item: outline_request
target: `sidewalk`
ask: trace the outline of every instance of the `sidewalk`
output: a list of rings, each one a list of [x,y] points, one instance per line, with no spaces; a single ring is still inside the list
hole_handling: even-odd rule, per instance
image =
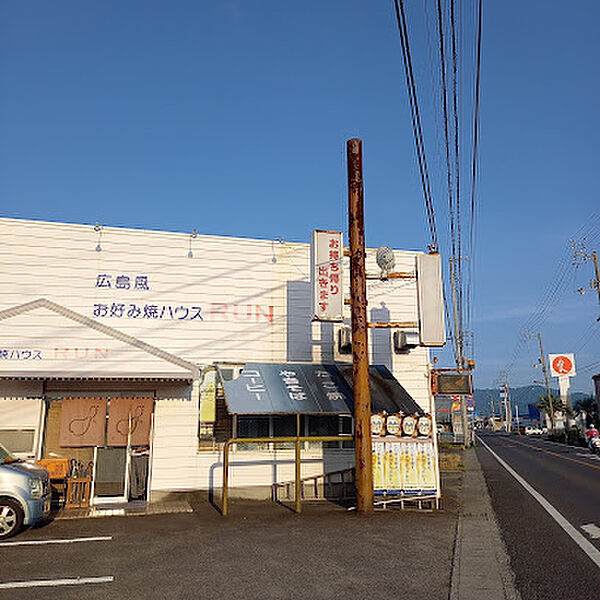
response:
[[[455,543],[450,600],[519,600],[520,596],[514,585],[514,575],[511,570],[508,557],[492,507],[486,484],[474,449],[464,451],[463,458],[465,469],[459,494],[460,505]]]

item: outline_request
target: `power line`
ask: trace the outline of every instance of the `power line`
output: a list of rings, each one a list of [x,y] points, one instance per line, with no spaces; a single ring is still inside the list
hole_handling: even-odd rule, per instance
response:
[[[598,333],[598,327],[600,323],[596,321],[593,327],[586,327],[585,332],[578,339],[573,346],[573,352],[576,354],[582,351],[595,337]]]
[[[403,0],[394,0],[398,28],[400,36],[405,73],[410,104],[413,132],[423,191],[432,244],[437,251],[439,246],[438,241],[432,195],[424,142],[417,94],[414,76]]]
[[[475,235],[475,191],[473,191],[472,210],[470,216],[464,209],[461,173],[462,132],[461,128],[463,33],[462,0],[457,7],[456,0],[448,0],[442,9],[442,0],[431,0],[436,17],[431,19],[430,29],[428,14],[429,6],[426,0],[425,14],[430,64],[434,65],[429,34],[437,29],[439,58],[436,70],[440,75],[439,80],[432,76],[432,85],[436,135],[438,140],[437,150],[444,146],[440,156],[441,169],[447,190],[448,214],[448,232],[447,236],[450,262],[450,277],[444,281],[445,295],[444,299],[449,338],[456,342],[456,347],[451,345],[457,364],[466,360],[467,332],[465,326],[471,321],[473,262],[463,265],[465,247],[473,248]],[[422,118],[424,113],[420,110],[412,61],[407,18],[403,0],[394,0],[395,15],[399,33],[417,157],[426,209],[435,246],[439,247],[434,219],[432,185],[426,154]],[[479,101],[479,90],[476,90],[477,106],[473,113],[477,115],[476,147],[478,143]],[[479,60],[475,68],[480,70],[481,60],[481,22],[478,31]],[[450,320],[449,303],[452,296],[455,318]],[[436,125],[441,111],[444,134],[438,135],[441,127]],[[469,241],[463,240],[463,231],[469,231]],[[470,221],[463,230],[464,221],[463,216]],[[476,166],[478,153],[477,146],[474,152]],[[478,74],[474,79],[479,86],[480,78]],[[441,96],[441,110],[438,101]]]
[[[457,287],[459,326],[461,333],[461,339],[464,330],[463,315],[463,288],[462,265],[463,258],[462,253],[461,210],[460,177],[460,143],[459,112],[457,86],[458,82],[458,77],[456,35],[455,0],[450,0],[450,17],[452,60],[452,103],[454,143],[454,156],[455,201],[457,236]]]
[[[569,284],[569,275],[574,276],[574,267],[572,257],[572,245],[566,241],[563,253],[556,267],[552,278],[545,290],[537,307],[520,328],[520,334],[508,364],[504,371],[510,372],[515,366],[520,355],[526,344],[526,340],[522,332],[528,330],[538,330],[547,319],[558,300]],[[595,239],[599,233],[598,229],[600,225],[600,211],[593,214],[576,232],[576,238],[590,238]]]
[[[577,367],[579,368],[577,370],[579,374],[585,373],[583,372],[593,371],[597,369],[600,370],[600,361],[595,361],[597,362],[590,363],[582,367]]]
[[[455,311],[459,309],[456,300],[457,293],[456,270],[456,238],[454,208],[454,191],[451,162],[450,140],[448,108],[448,94],[446,78],[446,67],[444,33],[444,28],[441,4],[441,0],[437,0],[437,15],[441,76],[441,86],[443,118],[448,198],[450,233],[450,284]],[[457,347],[456,354],[456,361],[458,366],[462,358],[461,343],[461,332],[457,322],[456,324],[448,326],[453,333]]]
[[[446,68],[446,62],[445,58],[443,24],[441,4],[441,0],[437,0],[438,31],[441,71],[443,120],[444,130],[445,149],[449,211],[451,238],[451,256],[454,260],[456,256],[455,240],[456,240],[454,221],[453,190],[452,171],[450,153],[449,126],[447,99]]]
[[[474,265],[475,241],[476,203],[477,179],[478,153],[479,147],[479,118],[480,96],[481,53],[482,37],[482,0],[479,0],[477,7],[477,34],[475,68],[474,101],[473,120],[473,131],[471,177],[470,204],[469,258],[469,266],[467,276],[467,318],[468,327],[470,328],[472,313],[472,277]]]

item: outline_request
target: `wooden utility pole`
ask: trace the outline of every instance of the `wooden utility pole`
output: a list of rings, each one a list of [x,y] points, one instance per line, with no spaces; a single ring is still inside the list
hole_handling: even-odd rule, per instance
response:
[[[456,287],[455,270],[456,266],[453,258],[450,258],[450,272],[454,323],[457,369],[464,369],[464,364],[462,331],[459,325],[458,311],[456,293]],[[470,437],[468,423],[467,401],[465,397],[461,395],[461,418],[463,434],[463,444],[466,448],[470,446]]]
[[[369,381],[367,306],[366,289],[365,253],[362,153],[362,142],[358,139],[350,139],[347,145],[349,217],[350,272],[351,316],[353,359],[353,381],[356,469],[357,509],[359,513],[369,513],[373,511],[373,481],[371,427],[371,406]]]
[[[592,285],[597,291],[599,304],[600,302],[600,268],[599,268],[597,252],[593,251],[591,255],[592,259],[594,263],[595,273],[595,278]]]
[[[546,360],[544,352],[541,338],[541,334],[539,332],[536,334],[539,342],[541,357],[540,356],[544,375],[550,414],[552,429],[554,433],[555,427],[555,419],[553,403],[550,388]]]

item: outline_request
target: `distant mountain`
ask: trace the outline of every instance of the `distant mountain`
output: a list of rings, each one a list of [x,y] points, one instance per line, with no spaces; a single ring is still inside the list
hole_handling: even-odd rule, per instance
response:
[[[528,386],[520,387],[510,389],[510,397],[513,408],[516,404],[519,408],[519,414],[523,416],[529,415],[528,405],[538,403],[539,397],[546,394],[545,387],[538,385],[532,385]],[[480,415],[485,416],[490,415],[492,410],[491,401],[493,401],[495,414],[499,414],[500,408],[499,388],[485,389],[474,389],[474,397],[475,411]],[[574,391],[571,395],[573,404],[580,399],[587,398],[589,394]],[[558,395],[560,391],[551,388],[552,393]]]

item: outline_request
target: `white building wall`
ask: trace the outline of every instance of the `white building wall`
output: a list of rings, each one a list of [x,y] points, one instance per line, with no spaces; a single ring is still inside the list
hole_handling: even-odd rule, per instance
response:
[[[333,361],[338,324],[311,322],[309,244],[212,236],[113,228],[96,231],[93,226],[0,219],[0,311],[43,297],[195,364],[219,362],[274,362]],[[220,482],[219,455],[198,450],[197,434],[198,406],[195,393],[174,389],[172,395],[161,391],[156,405],[152,467],[152,490],[207,488]],[[110,343],[96,331],[73,327],[41,309],[0,322],[0,350],[27,344],[47,344],[49,355],[56,357],[56,348],[68,350],[66,361],[75,364],[85,349],[108,346],[116,355],[109,372],[122,368],[124,373],[153,371],[157,369],[156,356],[128,355],[124,346]],[[429,351],[419,347],[406,354],[393,354],[391,330],[371,330],[371,362],[386,365],[424,410],[430,410],[427,371]],[[369,317],[371,321],[418,321],[415,278],[368,281]],[[255,466],[232,467],[232,483],[272,483],[274,478],[287,481],[293,478],[293,463],[278,465],[274,472],[271,453],[258,453]],[[307,473],[316,473],[326,460],[343,468],[352,464],[353,453],[342,452],[328,457],[313,453],[305,467]],[[396,270],[415,273],[415,252],[395,251]],[[378,273],[374,250],[367,250],[367,272]],[[0,369],[16,369],[19,359],[0,360]],[[117,278],[128,277],[129,289],[116,287]],[[146,278],[148,289],[135,289],[137,278]],[[348,296],[348,265],[345,261],[345,289]],[[350,325],[349,307],[345,308],[345,327]],[[249,452],[244,452],[244,460],[254,460]]]
[[[332,360],[334,338],[338,326],[327,323],[311,326],[309,244],[200,235],[192,239],[189,234],[112,228],[104,228],[99,232],[92,226],[5,219],[0,220],[0,311],[43,297],[194,363],[207,364],[218,361],[269,362]],[[368,282],[369,316],[370,320],[418,321],[415,279]],[[391,367],[399,380],[424,408],[428,401],[422,375],[429,359],[427,349],[418,349],[406,355],[394,355],[389,344],[380,341],[392,332],[379,330],[373,334],[372,352],[377,360]],[[396,270],[415,273],[415,252],[396,251]],[[28,337],[36,338],[43,329],[40,321],[31,318]],[[367,255],[367,272],[379,273],[373,249]],[[129,277],[131,289],[116,289],[115,285],[119,276]],[[136,277],[147,277],[149,290],[134,290]],[[155,307],[157,318],[142,317],[144,307]],[[346,263],[344,288],[348,291],[348,269]],[[112,287],[97,287],[108,279]],[[346,326],[351,314],[346,306]],[[9,339],[11,345],[17,345],[19,340]],[[82,346],[87,340],[75,340]]]
[[[50,372],[65,376],[98,377],[122,374],[126,368],[128,374],[138,377],[151,376],[156,373],[174,377],[189,374],[189,370],[177,365],[167,363],[164,359],[142,351],[138,347],[74,321],[46,307],[41,306],[0,321],[1,351],[5,352],[0,360],[0,375],[4,372],[17,372],[26,376],[36,376]]]
[[[220,493],[222,485],[223,454],[219,451],[198,450],[196,405],[186,399],[164,399],[157,401],[155,410],[151,488],[151,492],[204,489]],[[294,451],[278,449],[272,451],[246,450],[238,449],[230,453],[230,486],[248,488],[271,485],[276,482],[292,481],[295,475],[294,466]],[[302,478],[354,467],[354,450],[308,448],[302,452]]]

